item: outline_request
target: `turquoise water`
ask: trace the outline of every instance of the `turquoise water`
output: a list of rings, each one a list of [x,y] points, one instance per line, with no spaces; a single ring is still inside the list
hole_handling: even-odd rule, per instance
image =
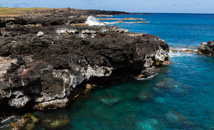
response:
[[[70,104],[68,108],[47,113],[43,112],[39,112],[33,113],[40,117],[40,119],[69,119],[69,124],[60,129],[63,130],[144,130],[213,130],[214,128],[214,73],[214,58],[203,56],[199,56],[195,54],[179,53],[174,53],[170,52],[170,60],[172,64],[157,71],[158,75],[151,79],[141,81],[134,79],[103,88],[99,88],[95,89],[89,94],[81,96],[74,102]],[[178,14],[157,14],[153,15],[131,15],[113,16],[116,17],[142,17],[151,23],[131,24],[126,23],[116,24],[123,28],[129,29],[132,32],[142,32],[156,35],[168,42],[171,47],[191,47],[195,48],[203,41],[214,40],[214,15]],[[38,130],[45,129],[41,120],[35,129]]]
[[[214,129],[214,75],[214,59],[209,57],[199,56],[195,54],[177,53],[170,53],[171,65],[158,71],[159,74],[153,78],[148,80],[140,81],[131,78],[130,81],[122,82],[115,85],[104,88],[99,88],[94,90],[88,95],[83,96],[79,98],[66,109],[60,110],[54,114],[65,115],[70,119],[70,124],[63,129],[88,130],[166,130],[183,129],[187,130],[210,129]],[[153,34],[165,40],[172,47],[195,47],[204,41],[213,40],[214,38],[214,15],[178,14],[157,14],[153,15],[143,15],[113,16],[116,17],[136,17],[134,18],[142,17],[151,23],[143,23],[130,24],[126,23],[114,24],[124,28],[128,29],[132,32],[137,32]],[[43,113],[49,116],[53,114]]]
[[[88,130],[172,130],[176,129],[191,130],[210,130],[214,129],[214,100],[213,96],[214,90],[214,82],[213,78],[214,72],[214,59],[203,56],[200,56],[188,54],[172,54],[171,59],[172,65],[164,68],[158,71],[159,74],[155,77],[151,79],[142,81],[132,80],[104,88],[99,88],[94,90],[88,95],[83,96],[79,98],[67,108],[53,113],[42,113],[42,115],[46,117],[51,116],[51,118],[57,118],[58,115],[66,115],[70,120],[70,124],[63,129]]]

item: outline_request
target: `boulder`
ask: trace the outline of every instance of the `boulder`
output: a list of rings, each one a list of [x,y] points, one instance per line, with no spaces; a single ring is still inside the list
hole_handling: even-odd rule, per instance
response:
[[[45,34],[41,31],[40,30],[37,34],[38,37],[40,37],[44,35]]]
[[[198,46],[198,50],[197,53],[200,54],[206,55],[209,56],[213,56],[214,54],[214,41],[209,41],[206,43],[207,42],[202,42],[200,46]]]

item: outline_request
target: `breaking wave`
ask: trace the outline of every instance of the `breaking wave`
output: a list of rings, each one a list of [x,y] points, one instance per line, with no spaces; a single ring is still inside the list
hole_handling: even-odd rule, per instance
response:
[[[170,58],[179,57],[192,57],[196,55],[196,53],[191,53],[185,52],[187,50],[197,51],[197,46],[186,46],[182,47],[170,47],[170,50],[169,54]],[[184,52],[172,52],[171,50],[184,51]]]
[[[185,46],[181,47],[170,47],[170,50],[182,50],[180,51],[190,50],[197,51],[197,46]]]
[[[89,25],[90,26],[103,26],[105,24],[102,23],[94,17],[93,16],[89,16],[86,21],[85,23]]]
[[[169,52],[169,54],[170,58],[177,57],[192,57],[196,55],[195,53],[190,53],[176,52]]]
[[[114,24],[121,24],[119,23],[126,24],[132,24],[141,23],[145,23],[143,22],[139,22],[141,21],[137,22],[138,21],[131,22],[123,22],[119,21],[116,21],[112,22],[102,22],[109,25]],[[147,23],[148,23],[148,22],[147,21]]]

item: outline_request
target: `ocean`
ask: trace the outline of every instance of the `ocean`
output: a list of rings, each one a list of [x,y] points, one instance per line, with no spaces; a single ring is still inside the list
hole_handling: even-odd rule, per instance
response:
[[[60,109],[54,112],[35,112],[34,114],[43,118],[56,118],[60,117],[69,120],[69,125],[61,129],[66,130],[148,130],[210,130],[214,129],[214,58],[195,54],[185,53],[176,53],[170,52],[170,61],[172,64],[157,71],[157,75],[151,79],[145,80],[136,80],[135,78],[106,87],[94,89],[90,94],[79,97],[65,109]],[[115,25],[130,30],[130,32],[146,33],[155,35],[166,41],[170,46],[172,48],[182,49],[186,48],[197,49],[197,46],[204,41],[214,40],[214,14],[155,14],[153,15],[118,15],[113,18],[121,18],[130,17],[146,19],[149,23],[112,23],[109,25]],[[45,128],[42,123],[34,129],[41,130]]]

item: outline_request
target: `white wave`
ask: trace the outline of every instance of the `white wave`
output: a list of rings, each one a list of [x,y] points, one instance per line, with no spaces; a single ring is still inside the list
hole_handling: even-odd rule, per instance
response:
[[[170,50],[174,50],[183,51],[190,50],[197,51],[197,46],[190,46],[186,47],[170,47]]]
[[[105,24],[102,23],[94,17],[93,16],[89,16],[86,21],[85,23],[89,25],[90,26],[103,26]]]
[[[191,50],[196,52],[197,50],[197,46],[182,46],[180,47],[170,47],[170,50],[169,54],[170,58],[177,57],[192,57],[196,55],[196,53],[189,53],[184,51]],[[178,52],[172,52],[171,50],[177,50]],[[181,52],[178,51],[183,51]]]
[[[105,24],[109,24],[107,25],[112,24],[118,24],[120,22],[102,22]]]
[[[169,52],[169,54],[170,58],[179,57],[192,57],[197,54],[194,53],[190,53],[178,52]]]
[[[105,24],[109,24],[107,25],[114,24],[118,24],[120,23],[125,24],[123,23],[127,24],[130,24],[141,23],[143,22],[123,22],[119,21],[116,21],[112,22],[102,22]]]

